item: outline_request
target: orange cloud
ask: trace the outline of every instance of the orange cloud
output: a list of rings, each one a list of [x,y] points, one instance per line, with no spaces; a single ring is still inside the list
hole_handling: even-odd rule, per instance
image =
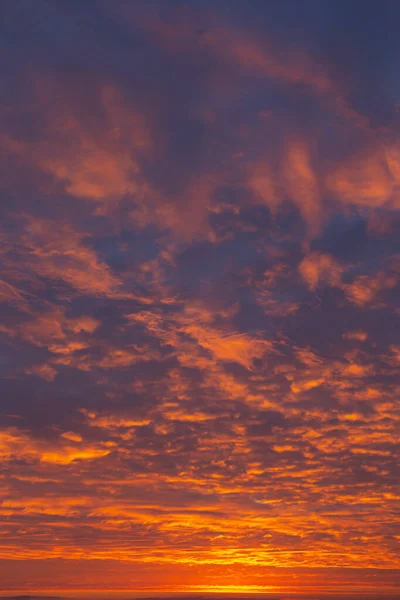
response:
[[[367,332],[363,331],[350,331],[343,334],[344,338],[349,340],[366,341],[368,337],[368,336]]]
[[[349,159],[344,163],[338,166],[327,176],[326,181],[327,188],[334,193],[337,199],[344,204],[373,208],[380,207],[386,204],[396,206],[398,205],[397,185],[399,181],[398,152],[396,147],[386,149],[376,146]]]
[[[42,313],[20,325],[20,333],[23,338],[32,343],[38,346],[47,346],[50,351],[56,353],[68,353],[77,349],[81,349],[86,347],[86,343],[79,339],[80,334],[90,335],[99,327],[100,322],[91,317],[86,315],[76,318],[68,318],[60,309]]]
[[[266,160],[260,160],[257,164],[251,165],[248,171],[248,177],[247,182],[250,189],[254,191],[257,197],[258,197],[269,207],[272,212],[275,212],[281,201],[281,197],[278,196],[278,191],[276,186],[276,182],[271,169]]]
[[[299,270],[301,275],[311,290],[315,290],[321,282],[331,285],[339,287],[343,269],[339,263],[330,255],[316,252],[310,252],[302,261],[299,266]]]
[[[362,275],[358,276],[352,283],[343,286],[349,298],[357,305],[362,306],[378,301],[379,295],[382,291],[391,289],[395,287],[399,277],[393,273],[380,272],[372,276]]]
[[[62,465],[68,465],[77,460],[89,460],[106,456],[112,452],[110,448],[104,445],[87,444],[83,442],[77,437],[73,440],[76,444],[72,444],[71,435],[65,442],[53,445],[49,442],[41,442],[29,437],[26,433],[22,432],[15,428],[8,428],[0,431],[0,456],[5,461],[9,460],[16,456],[19,459],[31,459],[46,463]]]
[[[33,272],[40,276],[44,276],[54,280],[62,280],[83,294],[106,295],[111,295],[118,292],[121,282],[111,272],[108,266],[101,262],[94,251],[89,247],[84,245],[84,236],[73,230],[68,226],[42,219],[31,219],[27,221],[26,232],[23,239],[27,252],[26,257]]]
[[[29,374],[33,374],[49,382],[54,381],[58,371],[51,366],[47,364],[43,364],[39,365],[34,365],[25,371]]]
[[[283,174],[286,191],[290,199],[298,208],[300,212],[309,226],[311,232],[315,234],[318,229],[321,219],[321,212],[318,181],[314,170],[312,167],[309,151],[304,142],[295,141],[291,141],[288,146],[283,166]]]
[[[278,47],[250,36],[246,32],[224,26],[220,27],[218,25],[209,27],[202,37],[198,40],[200,52],[206,52],[224,62],[259,77],[267,77],[279,80],[294,85],[301,83],[308,85],[317,93],[326,94],[336,88],[324,69],[303,52],[280,51]],[[181,51],[193,45],[193,40],[196,36],[196,24],[182,18],[173,24],[154,19],[140,18],[136,13],[133,17],[131,10],[123,10],[124,17],[136,22],[139,17],[142,27],[146,30],[156,35],[170,51]]]
[[[233,361],[243,365],[243,366],[250,369],[253,358],[260,358],[271,347],[268,343],[261,340],[253,340],[247,336],[242,334],[224,335],[215,330],[204,327],[199,327],[194,325],[190,325],[184,328],[184,331],[197,340],[200,346],[211,351],[212,355],[218,360]]]
[[[5,302],[17,305],[21,308],[24,308],[28,300],[29,295],[27,295],[25,291],[20,290],[6,281],[0,279],[0,302]]]
[[[42,453],[40,457],[40,461],[46,463],[52,463],[60,465],[68,465],[74,461],[79,460],[89,460],[106,456],[110,453],[111,450],[106,448],[90,447],[77,448],[69,446],[66,446],[59,450],[49,450]]]
[[[22,142],[8,137],[3,140],[6,147],[51,175],[60,183],[64,185],[67,194],[80,198],[101,203],[118,200],[125,194],[140,193],[141,183],[138,157],[149,152],[152,144],[150,132],[143,116],[127,107],[117,89],[106,84],[99,88],[97,99],[103,111],[104,119],[96,130],[88,126],[88,122],[80,117],[71,101],[70,95],[61,82],[38,76],[35,82],[35,97],[38,107],[46,111],[47,126],[46,135],[39,141]],[[56,99],[51,107],[48,102],[48,97]]]

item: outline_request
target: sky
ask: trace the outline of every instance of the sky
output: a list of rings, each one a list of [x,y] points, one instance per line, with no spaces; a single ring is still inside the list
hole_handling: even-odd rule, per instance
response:
[[[152,593],[260,592],[309,593],[394,593],[400,589],[400,138],[400,3],[396,0],[196,0],[2,0],[0,7],[1,76],[0,81],[0,591],[53,592],[112,590]]]

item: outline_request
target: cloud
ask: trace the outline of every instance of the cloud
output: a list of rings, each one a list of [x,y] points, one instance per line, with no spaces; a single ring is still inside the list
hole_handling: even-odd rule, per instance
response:
[[[117,201],[125,195],[135,193],[140,189],[140,170],[138,159],[140,155],[149,151],[152,144],[149,130],[142,116],[125,106],[118,90],[109,85],[101,86],[98,90],[96,100],[104,113],[96,129],[90,125],[90,118],[84,119],[75,108],[79,101],[79,89],[76,96],[59,80],[37,75],[35,79],[33,93],[36,109],[45,115],[46,123],[41,139],[27,140],[18,140],[6,135],[2,142],[8,150],[19,156],[21,160],[30,162],[40,169],[52,175],[57,182],[63,186],[68,195],[98,203],[102,205],[109,200]],[[53,98],[53,103],[49,104],[49,98]]]
[[[392,145],[385,147],[377,144],[376,146],[359,153],[337,167],[327,178],[328,189],[332,191],[341,202],[362,207],[376,208],[386,205],[397,207],[398,203],[397,187],[398,183],[398,152],[397,147]]]
[[[373,276],[361,275],[355,278],[353,282],[345,287],[347,293],[352,301],[361,306],[376,302],[381,292],[385,290],[394,288],[397,284],[398,278],[395,273],[389,273],[379,272]]]
[[[67,465],[76,460],[89,460],[105,456],[109,454],[111,450],[106,447],[96,446],[92,444],[85,444],[76,437],[73,444],[64,442],[51,444],[37,441],[14,428],[3,429],[0,433],[0,450],[3,461],[14,460],[31,460],[60,465]]]
[[[25,371],[29,374],[34,374],[43,379],[50,382],[54,380],[57,374],[57,370],[47,364],[43,364],[41,365],[34,365]]]
[[[324,94],[336,88],[331,78],[321,66],[315,63],[311,57],[304,52],[287,51],[283,52],[280,48],[249,35],[244,31],[221,25],[211,21],[207,29],[201,37],[196,40],[196,22],[188,15],[180,14],[174,24],[165,20],[154,18],[154,15],[138,15],[130,8],[123,7],[122,11],[124,16],[133,21],[139,19],[143,28],[157,37],[171,52],[179,52],[193,47],[194,40],[198,43],[200,52],[205,52],[227,64],[259,77],[267,77],[275,79],[294,85],[301,83],[309,86],[313,91]]]
[[[299,266],[299,270],[301,275],[311,290],[316,290],[319,284],[323,282],[336,287],[340,287],[341,275],[343,269],[337,261],[330,255],[316,252],[312,252],[302,260]]]
[[[84,236],[67,226],[47,220],[37,220],[30,219],[27,223],[23,239],[30,268],[39,276],[55,280],[61,280],[81,293],[98,295],[108,295],[118,290],[120,283],[117,277],[112,274],[108,266],[100,261],[94,251],[89,247],[84,245]]]
[[[319,226],[320,220],[320,206],[318,184],[315,174],[311,166],[309,152],[303,143],[295,142],[291,142],[289,145],[284,166],[284,177],[286,189],[290,198],[298,208],[303,217],[310,227],[312,232]]]
[[[295,3],[212,3],[98,3],[38,2],[33,11],[5,1],[3,24],[7,64],[0,110],[2,124],[0,274],[0,459],[0,572],[3,588],[48,589],[132,589],[132,572],[137,592],[252,591],[287,585],[287,594],[357,589],[361,593],[398,586],[399,553],[393,527],[397,520],[399,355],[398,187],[399,179],[398,121],[390,72],[398,72],[396,53],[387,49],[374,16],[353,27],[349,11],[315,2],[293,11]],[[390,30],[397,41],[398,18],[394,18]]]

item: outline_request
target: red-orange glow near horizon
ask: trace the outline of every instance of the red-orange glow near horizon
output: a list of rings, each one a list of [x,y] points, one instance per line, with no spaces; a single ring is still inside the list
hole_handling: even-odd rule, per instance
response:
[[[19,0],[3,0],[0,29],[6,58],[0,103],[1,134],[0,309],[0,593],[109,594],[259,594],[396,593],[400,588],[400,326],[400,165],[398,53],[399,6],[394,2],[348,3],[325,0],[254,2],[157,0],[101,2],[35,1],[34,8]]]

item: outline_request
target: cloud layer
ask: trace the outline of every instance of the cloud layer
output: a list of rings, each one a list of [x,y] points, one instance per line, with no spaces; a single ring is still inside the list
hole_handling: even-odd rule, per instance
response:
[[[2,589],[147,589],[184,591],[286,589],[393,591],[399,587],[400,365],[400,160],[397,59],[393,58],[398,7],[387,1],[385,17],[355,2],[354,12],[366,10],[365,21],[353,39],[347,32],[355,17],[343,2],[272,3],[206,2],[87,2],[85,7],[61,0],[54,3],[37,0],[34,11],[21,2],[3,2],[3,28],[7,59],[1,105],[0,342],[2,346],[0,393],[0,548]]]

